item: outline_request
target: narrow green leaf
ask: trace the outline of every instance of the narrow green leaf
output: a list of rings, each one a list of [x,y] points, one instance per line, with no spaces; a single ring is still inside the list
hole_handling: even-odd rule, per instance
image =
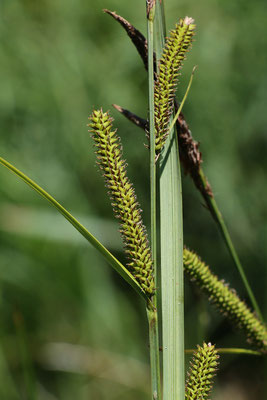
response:
[[[168,136],[162,154],[160,164],[160,202],[161,242],[161,271],[162,293],[162,323],[163,345],[163,374],[164,400],[184,400],[184,319],[183,278],[183,262],[182,258],[183,250],[183,231],[182,208],[182,190],[177,137],[176,132],[172,131]]]
[[[149,112],[150,151],[150,194],[151,216],[151,241],[154,270],[155,284],[157,288],[157,274],[158,276],[157,261],[157,200],[156,196],[157,192],[157,186],[156,182],[157,172],[155,158],[155,126],[154,89],[154,25],[155,3],[150,4],[151,8],[148,7],[147,33],[148,39],[148,62]],[[149,324],[150,352],[151,368],[152,399],[156,399],[161,400],[161,379],[160,368],[159,345],[158,319],[157,306],[157,301],[158,293],[155,293],[152,300],[153,301],[154,309],[147,312]]]
[[[261,352],[253,350],[241,348],[218,348],[216,349],[218,353],[219,354],[238,354],[251,355],[260,356],[264,355]],[[193,349],[186,349],[185,352],[185,354],[192,354],[196,351]]]
[[[198,188],[202,194],[206,202],[206,204],[212,216],[217,224],[232,258],[239,273],[243,283],[246,289],[252,305],[261,321],[264,322],[264,320],[256,299],[247,277],[244,269],[242,265],[233,243],[229,232],[224,220],[211,189],[206,176],[205,175],[203,169],[199,166],[198,173],[198,180],[199,184]]]
[[[167,136],[170,133],[176,124],[179,117],[181,113],[185,102],[189,93],[193,80],[194,75],[196,68],[196,66],[195,66],[192,71],[190,79],[184,96],[180,105],[177,112],[176,112],[174,117],[169,127],[168,126]]]
[[[189,47],[194,28],[193,20],[188,17],[176,27],[176,31],[172,33],[168,43],[164,48],[155,88],[155,105],[158,104],[157,113],[155,113],[155,125],[159,134],[158,153],[162,150],[160,161],[160,204],[161,238],[161,270],[162,292],[162,323],[163,357],[163,383],[164,391],[163,400],[184,400],[185,393],[184,386],[184,310],[183,265],[183,230],[182,207],[182,190],[177,133],[172,129],[169,133],[168,128],[173,109],[174,91],[176,84],[177,70],[182,66],[178,63],[173,71],[173,63],[169,61],[177,56],[174,47],[179,46],[178,35],[186,41],[185,50]],[[157,49],[163,48],[162,37],[164,32],[159,32]],[[157,17],[161,20],[162,10],[158,9]],[[164,21],[158,23],[159,28],[163,29]],[[181,53],[181,61],[184,56],[184,47]],[[163,66],[165,66],[170,69],[165,71]],[[159,101],[164,95],[164,102]],[[178,267],[175,258],[179,260]],[[159,50],[156,55],[159,56]],[[171,89],[169,84],[171,81]]]
[[[25,388],[26,395],[29,400],[37,400],[36,378],[32,359],[29,350],[28,342],[27,338],[27,334],[24,321],[23,316],[17,309],[13,313],[13,319],[15,327],[19,361],[22,369],[24,381],[23,383]]]
[[[59,203],[48,193],[41,187],[22,172],[14,166],[0,156],[0,163],[17,176],[44,198],[51,204],[74,226],[77,231],[81,233],[88,242],[93,245],[93,247],[101,253],[109,264],[122,276],[124,280],[128,282],[135,290],[138,294],[142,296],[146,301],[148,298],[143,290],[138,283],[125,267],[95,238],[92,234]]]

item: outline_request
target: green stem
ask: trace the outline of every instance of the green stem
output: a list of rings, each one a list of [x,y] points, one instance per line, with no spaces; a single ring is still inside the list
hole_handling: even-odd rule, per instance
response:
[[[36,385],[36,380],[33,366],[28,347],[27,345],[26,334],[23,317],[17,310],[13,314],[13,318],[15,327],[18,344],[18,353],[21,362],[24,379],[24,383],[28,400],[37,400]]]
[[[184,315],[183,292],[183,258],[182,203],[182,195],[181,180],[177,136],[173,130],[167,139],[161,159],[160,193],[161,227],[161,267],[162,289],[162,321],[163,343],[163,376],[164,400],[184,400]]]
[[[160,210],[161,232],[161,261],[162,307],[163,374],[164,400],[184,400],[185,393],[184,370],[184,320],[183,287],[183,232],[182,209],[182,195],[181,178],[179,157],[177,136],[173,130],[169,134],[160,159]],[[164,44],[162,39],[165,37],[164,26],[163,0],[158,6],[156,16],[160,21],[156,24],[161,30],[156,37],[158,38],[157,49],[157,57],[159,57]]]
[[[156,173],[155,150],[155,138],[154,115],[154,70],[153,66],[154,42],[153,44],[154,16],[155,8],[154,6],[147,18],[148,53],[148,62],[149,96],[149,121],[150,143],[150,193],[151,215],[151,244],[153,263],[155,286],[157,289],[157,237],[156,214]],[[151,371],[152,399],[161,399],[160,370],[159,343],[158,327],[157,304],[157,295],[155,294],[152,299],[153,304],[153,308],[148,308],[147,311],[149,326],[150,351]]]
[[[236,348],[216,348],[216,351],[220,354],[241,354],[254,355],[261,356],[264,355],[260,352],[248,349]],[[185,354],[192,354],[196,351],[193,349],[186,349],[185,352]]]
[[[154,34],[155,40],[155,46],[157,59],[161,58],[161,53],[164,45],[166,34],[165,14],[164,11],[164,3],[157,0],[156,4],[155,25],[155,30]]]
[[[36,183],[10,163],[1,157],[0,158],[0,164],[1,164],[11,171],[44,198],[56,208],[58,212],[62,214],[88,242],[92,244],[95,249],[99,251],[106,260],[127,282],[135,289],[137,293],[143,297],[146,301],[150,302],[146,294],[139,284],[126,268],[95,238],[92,234],[59,203],[48,193]]]
[[[154,80],[153,57],[153,29],[154,21],[148,19],[148,68],[149,90],[149,121],[150,143],[150,190],[151,212],[151,243],[155,280],[155,286],[157,287],[156,281],[157,277],[157,247],[156,224],[156,173],[155,150],[155,135],[154,112]]]
[[[175,125],[183,108],[185,102],[189,93],[193,80],[195,69],[196,71],[196,65],[193,69],[185,94],[179,107],[178,110],[175,115],[169,127],[167,135],[171,132]]]
[[[151,373],[152,393],[152,400],[161,400],[161,387],[160,383],[161,379],[160,372],[160,363],[159,348],[158,325],[158,316],[156,308],[147,307],[147,314],[149,326],[149,334],[150,356]]]
[[[243,268],[232,241],[230,235],[218,206],[214,197],[206,192],[205,197],[206,202],[208,207],[210,211],[222,234],[224,240],[227,246],[238,271],[249,296],[251,302],[259,318],[263,321],[263,318],[258,305]],[[204,188],[208,188],[208,184],[207,179],[201,167],[199,170],[199,175]]]

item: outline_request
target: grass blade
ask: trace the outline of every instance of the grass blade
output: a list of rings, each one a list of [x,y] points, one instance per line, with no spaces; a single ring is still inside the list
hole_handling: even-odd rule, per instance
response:
[[[182,260],[183,248],[182,214],[181,181],[177,136],[173,130],[167,139],[161,160],[160,193],[161,227],[161,266],[162,288],[163,362],[163,374],[164,400],[184,400],[184,315],[183,292],[183,264]]]
[[[151,2],[151,7],[149,10],[149,2],[147,8],[147,19],[148,51],[148,75],[149,97],[149,121],[150,143],[150,200],[151,222],[151,243],[153,263],[153,269],[156,288],[157,286],[157,237],[156,214],[156,171],[155,148],[155,125],[154,88],[154,26],[155,6],[155,2]],[[157,293],[155,293],[152,300],[154,308],[152,309],[147,309],[147,313],[149,326],[150,354],[152,392],[152,399],[161,399],[161,386],[159,350],[158,318],[157,309]]]
[[[23,316],[18,310],[13,312],[13,319],[15,327],[18,349],[18,355],[22,370],[24,378],[24,384],[27,395],[28,400],[37,400],[37,396],[36,379],[33,364],[29,350],[27,340],[27,336]]]
[[[214,219],[217,224],[232,258],[239,273],[243,283],[246,289],[252,305],[258,316],[262,321],[264,321],[263,317],[254,294],[252,290],[246,275],[235,248],[228,230],[218,206],[216,201],[213,195],[211,195],[207,192],[204,196],[207,205]],[[207,179],[204,173],[202,167],[199,170],[199,176],[204,189],[208,186]]]
[[[163,385],[164,389],[163,400],[184,400],[185,385],[184,382],[184,316],[183,293],[183,271],[182,258],[183,248],[181,182],[179,157],[177,136],[173,130],[168,136],[167,140],[160,159],[160,211],[161,233],[161,260],[162,304],[162,331],[163,353]],[[163,19],[159,2],[157,2],[158,6],[157,11],[157,27],[160,31],[156,34],[157,46],[157,57],[160,57],[160,51],[163,47],[163,39],[165,35],[164,28],[165,23]]]
[[[125,267],[92,235],[78,220],[59,203],[48,193],[46,191],[17,168],[1,157],[0,158],[0,163],[17,176],[44,198],[58,210],[74,227],[97,251],[101,253],[106,260],[123,278],[126,281],[134,288],[136,292],[140,295],[146,300],[148,300],[148,298],[143,290],[138,283]]]

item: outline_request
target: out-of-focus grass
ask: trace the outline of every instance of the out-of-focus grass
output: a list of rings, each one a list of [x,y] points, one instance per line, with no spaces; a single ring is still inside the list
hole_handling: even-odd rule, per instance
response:
[[[96,167],[92,143],[87,132],[86,123],[93,106],[109,109],[114,101],[146,118],[147,112],[146,73],[140,60],[121,28],[108,16],[102,13],[102,8],[115,9],[145,33],[145,1],[127,2],[108,0],[95,2],[80,0],[2,0],[0,6],[0,88],[1,154],[42,185],[72,211],[97,234],[101,228],[105,231],[102,237],[123,261],[119,236],[114,240],[114,226],[110,223],[112,212],[104,186]],[[145,386],[128,384],[130,375],[134,380],[139,378],[130,367],[120,369],[121,381],[107,377],[105,360],[100,364],[104,354],[116,353],[115,364],[119,369],[122,356],[125,363],[134,358],[146,367],[148,362],[147,329],[143,304],[128,286],[119,279],[91,248],[77,238],[65,221],[53,216],[55,212],[23,184],[5,170],[0,168],[0,319],[0,397],[8,400],[29,398],[23,372],[23,360],[13,319],[15,310],[23,316],[25,331],[25,345],[34,368],[35,386],[38,399],[121,399],[148,398]],[[267,56],[265,51],[267,38],[265,1],[182,1],[166,0],[166,13],[170,29],[178,18],[187,14],[196,18],[198,29],[194,47],[185,64],[179,92],[184,93],[193,65],[198,64],[198,70],[184,110],[195,138],[201,142],[205,171],[210,180],[262,309],[266,308],[264,289],[266,282],[266,178],[267,116],[266,112],[267,82],[266,74]],[[185,242],[202,255],[221,277],[230,280],[242,296],[245,292],[213,222],[204,208],[188,177],[184,181]],[[220,347],[245,344],[204,302],[199,302],[199,295],[186,286],[186,346],[193,346],[204,338],[213,341]],[[129,174],[134,182],[147,222],[149,204],[148,155],[143,134],[114,112],[128,163]],[[79,371],[68,370],[68,354],[62,350],[61,357],[67,366],[62,371],[48,367],[41,355],[46,345],[59,342],[86,346],[99,356],[96,371],[91,358],[89,371]],[[257,371],[261,363],[258,359],[242,358],[243,362]],[[221,365],[222,371],[237,361],[224,355]],[[200,329],[194,329],[198,317]],[[253,379],[245,378],[248,386]],[[52,227],[50,236],[46,225]]]

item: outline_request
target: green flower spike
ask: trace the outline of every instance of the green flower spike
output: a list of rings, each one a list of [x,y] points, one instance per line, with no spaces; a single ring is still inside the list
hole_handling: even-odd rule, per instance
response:
[[[185,17],[185,19],[181,19],[174,29],[170,32],[170,36],[166,42],[161,59],[159,61],[159,65],[158,72],[156,76],[154,91],[155,113],[156,150],[156,153],[159,154],[165,143],[168,133],[168,127],[171,115],[173,114],[175,93],[178,81],[179,71],[185,58],[186,53],[189,49],[192,43],[195,27],[193,18]]]
[[[263,353],[267,353],[267,331],[266,327],[250,310],[244,302],[240,300],[235,291],[226,284],[210,271],[209,267],[194,253],[184,248],[183,258],[184,260],[184,269],[191,281],[197,284],[203,292],[209,296],[209,300],[217,307],[220,312],[224,315],[236,326],[244,332],[247,338],[248,342],[253,344],[259,348]]]
[[[142,222],[140,206],[136,199],[135,191],[126,174],[126,167],[125,162],[122,158],[122,147],[120,143],[120,139],[115,130],[112,130],[112,119],[108,113],[103,113],[102,109],[100,110],[95,110],[89,118],[90,123],[87,125],[91,127],[92,137],[95,143],[98,163],[105,179],[109,192],[114,212],[116,216],[121,222],[120,232],[122,236],[125,247],[125,251],[129,260],[128,269],[139,283],[145,292],[150,296],[155,292],[154,284],[152,258],[147,236],[146,229]]]
[[[185,400],[202,400],[206,399],[210,392],[212,387],[212,381],[216,373],[218,365],[218,359],[219,357],[215,348],[214,345],[203,343],[203,346],[197,346],[197,350],[194,352],[194,356],[191,362],[190,361],[191,366],[186,383]]]

